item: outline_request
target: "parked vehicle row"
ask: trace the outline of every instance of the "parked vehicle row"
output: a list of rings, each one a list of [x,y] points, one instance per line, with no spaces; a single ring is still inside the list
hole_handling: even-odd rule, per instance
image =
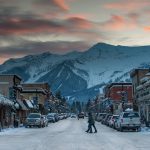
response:
[[[41,128],[43,127],[47,127],[50,122],[54,123],[60,120],[65,119],[69,117],[67,113],[60,113],[62,114],[54,113],[50,113],[47,115],[42,115],[39,113],[30,113],[27,118],[26,120],[25,127],[30,127],[28,128],[35,127]]]
[[[30,113],[27,118],[26,121],[26,125],[24,126],[29,127],[30,127],[34,126],[35,128],[35,126],[41,128],[41,127],[45,127],[46,125],[47,119],[44,115],[43,117],[40,113]]]
[[[115,129],[122,132],[125,130],[132,130],[139,131],[141,130],[141,126],[140,117],[138,113],[139,112],[128,111],[120,113],[120,115],[115,115],[111,114],[101,113],[96,115],[96,120],[102,123],[103,124]]]

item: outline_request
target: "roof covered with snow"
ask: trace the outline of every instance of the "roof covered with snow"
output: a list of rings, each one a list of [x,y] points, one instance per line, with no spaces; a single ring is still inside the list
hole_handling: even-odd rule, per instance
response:
[[[2,104],[3,105],[7,105],[12,106],[13,104],[13,102],[4,96],[5,95],[0,94],[0,106]]]

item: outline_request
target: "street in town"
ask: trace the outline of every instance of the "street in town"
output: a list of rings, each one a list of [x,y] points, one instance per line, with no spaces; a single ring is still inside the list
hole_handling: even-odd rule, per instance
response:
[[[14,129],[10,129],[6,131],[2,132],[0,132],[0,149],[3,150],[149,150],[150,146],[150,132],[146,131],[137,132],[127,131],[123,132],[119,132],[113,129],[103,125],[100,123],[96,123],[96,126],[98,130],[98,133],[87,133],[85,132],[87,128],[87,119],[82,119],[78,120],[75,118],[68,118],[67,120],[63,120],[58,122],[54,124],[52,123],[48,125],[50,126],[43,128],[25,128],[23,127]]]

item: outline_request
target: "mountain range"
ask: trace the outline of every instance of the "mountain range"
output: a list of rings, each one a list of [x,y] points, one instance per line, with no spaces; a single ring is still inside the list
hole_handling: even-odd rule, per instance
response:
[[[10,59],[3,63],[0,67],[0,74],[16,74],[22,77],[25,83],[40,82],[48,82],[51,88],[54,93],[59,90],[60,90],[63,96],[67,97],[70,102],[74,100],[85,101],[95,96],[102,91],[103,87],[107,84],[113,82],[131,82],[130,75],[130,71],[135,68],[149,68],[150,64],[150,46],[137,46],[131,47],[118,45],[118,46],[111,45],[104,43],[97,43],[86,51],[82,52],[75,51],[68,53],[64,55],[53,54],[49,52],[44,53],[36,55],[30,55],[20,58],[14,59]]]

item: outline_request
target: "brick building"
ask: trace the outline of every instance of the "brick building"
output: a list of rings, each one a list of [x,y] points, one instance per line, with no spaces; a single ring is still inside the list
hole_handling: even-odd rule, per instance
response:
[[[105,98],[108,100],[106,101],[111,100],[113,104],[114,111],[117,111],[119,109],[123,109],[121,108],[123,103],[127,108],[128,104],[131,108],[133,99],[132,90],[132,83],[110,83],[112,84],[108,84],[104,89]]]
[[[128,102],[132,102],[133,97],[132,94],[132,83],[112,83],[108,85],[107,85],[104,90],[105,94],[105,97],[112,99],[116,101],[121,101],[123,100]]]

